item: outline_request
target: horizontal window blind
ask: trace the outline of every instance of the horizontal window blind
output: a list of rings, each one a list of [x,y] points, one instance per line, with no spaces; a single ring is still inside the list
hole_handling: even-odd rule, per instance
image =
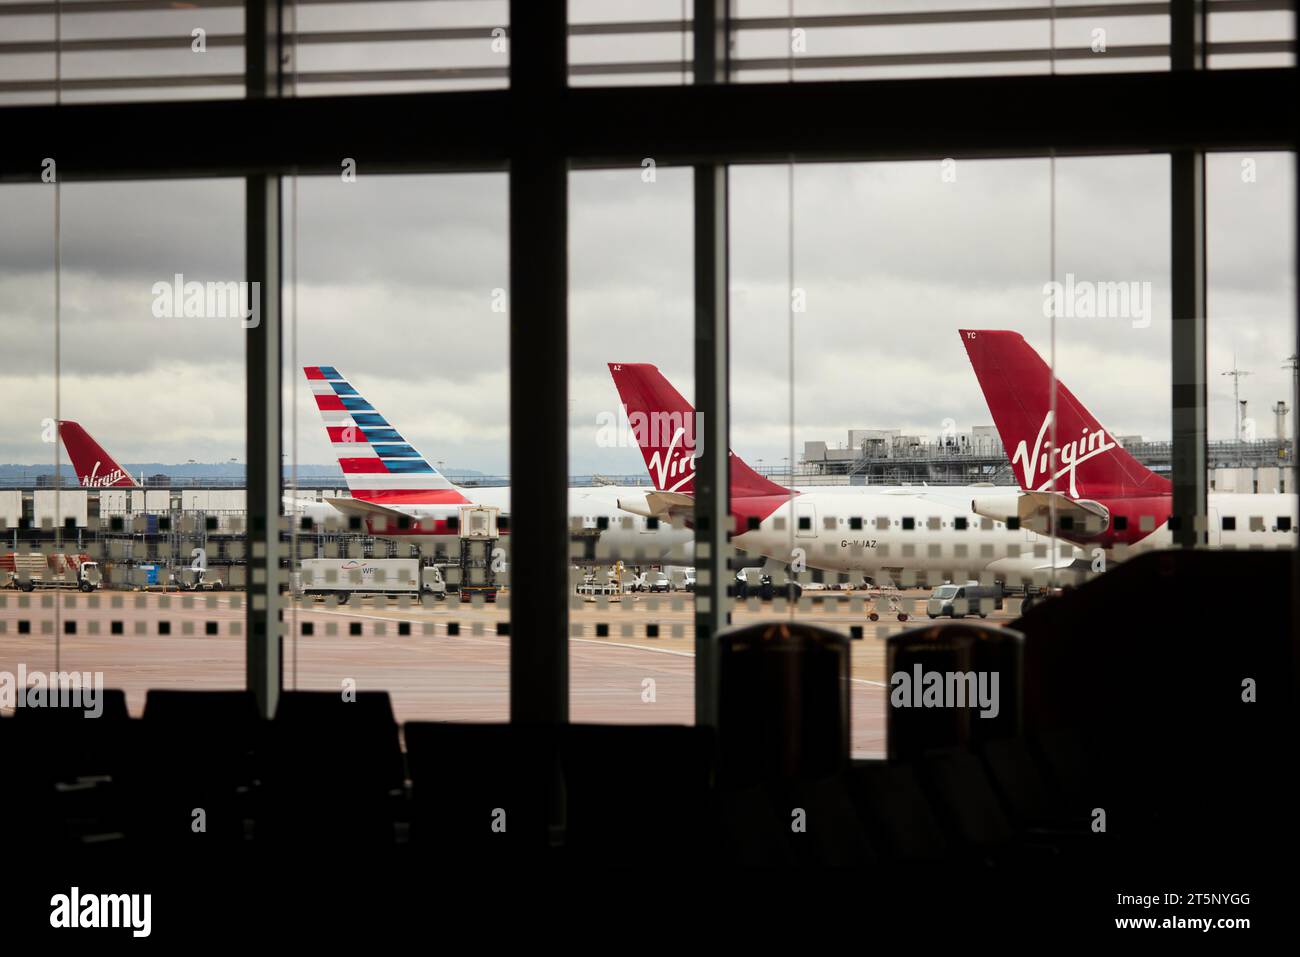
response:
[[[1082,3],[1021,0],[733,0],[729,75],[734,83],[1035,73],[1163,70],[1169,68],[1169,3],[1126,0]],[[63,101],[237,97],[243,95],[243,3],[238,0],[0,0],[0,104],[53,102],[57,90]],[[290,96],[501,88],[509,83],[508,0],[297,0],[286,8],[286,72]],[[690,83],[693,0],[570,0],[570,76],[573,86]],[[1295,62],[1294,0],[1213,0],[1209,1],[1210,67],[1288,66]]]

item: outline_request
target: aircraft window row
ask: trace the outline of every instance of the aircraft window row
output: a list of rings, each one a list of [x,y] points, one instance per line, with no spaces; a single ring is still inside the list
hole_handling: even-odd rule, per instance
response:
[[[851,530],[858,531],[871,526],[879,530],[901,526],[906,531],[916,530],[917,520],[910,517],[892,520],[881,517],[870,523],[858,516],[846,519],[826,517],[822,523],[828,531],[847,524]],[[1271,523],[1263,516],[1248,516],[1246,530],[1253,532],[1283,532],[1298,531],[1290,516],[1280,515]],[[333,520],[319,522],[304,516],[299,524],[301,532],[311,532],[319,529],[360,531],[359,521],[353,517],[350,525]],[[956,517],[950,521],[934,518],[926,519],[925,526],[931,530],[946,528],[965,531],[970,527],[967,517]],[[609,516],[574,516],[572,523],[574,528],[594,527],[602,531],[610,528]],[[1009,528],[1014,530],[1020,527],[1019,518],[1010,515],[1006,522],[985,519],[979,524],[982,530]],[[1157,518],[1153,515],[1143,515],[1138,518],[1139,530],[1150,532],[1156,527]],[[1237,516],[1220,516],[1221,531],[1237,531]],[[1111,520],[1115,531],[1127,531],[1130,519],[1126,516],[1118,515]],[[1075,520],[1071,515],[1058,516],[1058,527],[1064,531],[1073,530]],[[112,516],[107,520],[111,531],[124,531],[125,523],[121,516]],[[425,528],[425,522],[403,520],[396,523],[399,528]],[[627,515],[618,522],[623,530],[632,530],[636,525],[636,520]],[[786,520],[781,517],[773,518],[773,527],[777,532],[786,530]],[[642,520],[646,529],[658,528],[659,518],[649,517]],[[811,531],[811,520],[805,516],[799,518],[798,529]],[[166,516],[159,518],[159,530],[169,531],[170,521]],[[752,531],[760,527],[759,519],[751,517],[747,524]],[[1174,515],[1160,520],[1169,522],[1171,530],[1176,530],[1177,520]],[[498,530],[508,530],[508,519],[498,518]],[[42,520],[42,528],[53,528],[53,521],[47,517]],[[217,519],[209,518],[206,523],[209,531],[214,529]],[[29,523],[25,519],[20,527],[26,528]],[[452,525],[456,520],[452,518],[445,521]]]
[[[882,517],[869,524],[859,517],[846,519],[826,517],[822,523],[828,531],[847,524],[851,530],[861,530],[870,526],[880,529],[901,526],[903,530],[912,531],[918,527],[917,519],[910,517],[892,520]],[[1271,524],[1262,516],[1251,516],[1248,520],[1248,531],[1297,531],[1290,516],[1282,515]],[[931,530],[949,528],[966,531],[970,526],[967,517],[957,517],[951,520],[932,518],[925,521],[925,527]],[[1009,528],[1014,531],[1021,526],[1018,517],[1009,516],[1006,522],[985,519],[979,524],[982,530]],[[1143,515],[1138,517],[1138,530],[1149,532],[1154,530],[1157,524],[1157,515]],[[1111,524],[1116,531],[1128,530],[1130,520],[1128,516],[1118,515],[1113,517]],[[1222,531],[1237,531],[1237,516],[1220,516]],[[1058,527],[1067,532],[1075,527],[1074,516],[1058,515]],[[777,531],[786,531],[786,520],[781,517],[773,518],[773,528]],[[798,519],[798,528],[804,531],[811,530],[811,520],[805,516]],[[1159,518],[1161,523],[1168,522],[1172,531],[1177,529],[1177,520],[1175,516]],[[748,526],[752,531],[760,527],[758,519],[750,517]]]
[[[601,531],[608,530],[611,524],[609,516],[602,515],[598,516],[571,516],[570,521],[571,527],[576,530],[593,527]],[[639,523],[650,531],[658,528],[660,520],[654,517],[636,518],[628,515],[617,519],[617,527],[623,530],[633,530]],[[502,528],[506,527],[502,518]]]

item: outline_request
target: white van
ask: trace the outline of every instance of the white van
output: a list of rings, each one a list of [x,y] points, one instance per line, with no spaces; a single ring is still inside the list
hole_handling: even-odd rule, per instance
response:
[[[929,618],[933,619],[941,616],[946,616],[959,619],[968,614],[986,618],[988,614],[988,608],[1002,608],[1002,589],[1000,585],[983,586],[973,580],[963,585],[946,583],[934,589],[927,602],[926,610]],[[986,599],[990,604],[984,605]]]
[[[645,574],[646,590],[652,593],[667,593],[672,591],[672,584],[669,578],[663,571],[657,570],[651,570]]]

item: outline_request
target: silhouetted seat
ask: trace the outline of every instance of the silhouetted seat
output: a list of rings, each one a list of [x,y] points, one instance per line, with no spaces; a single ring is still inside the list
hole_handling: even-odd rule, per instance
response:
[[[721,863],[748,866],[857,863],[871,857],[870,845],[836,779],[848,764],[849,736],[849,639],[838,632],[801,622],[784,620],[726,629],[718,635],[717,789],[712,800],[715,834],[713,845]],[[838,848],[830,831],[843,828]]]
[[[196,691],[149,690],[143,717],[135,731],[136,742],[126,780],[132,837],[174,847],[180,841],[187,850],[244,840],[244,817],[249,813],[248,794],[255,776],[253,762],[263,723],[258,714],[255,696],[248,691]]]
[[[862,867],[878,864],[881,858],[861,820],[843,773],[814,780],[793,780],[768,786],[773,808],[789,832],[788,843],[796,863],[825,867]]]
[[[1015,624],[1025,635],[1026,735],[1062,788],[1085,807],[1105,810],[1109,836],[1160,848],[1161,859],[1210,868],[1213,861],[1231,867],[1244,847],[1273,847],[1279,823],[1290,819],[1291,767],[1277,756],[1293,753],[1294,693],[1294,551],[1178,549],[1137,555],[1067,594],[1041,602]],[[1217,758],[1229,755],[1232,771],[1226,774]]]
[[[742,788],[758,782],[796,778],[816,779],[837,773],[847,765],[849,744],[849,638],[835,631],[795,621],[780,621],[726,629],[718,635],[718,779],[724,786]]]
[[[713,771],[713,734],[710,728],[678,726],[571,725],[564,729],[560,744],[566,796],[566,850],[577,861],[638,867],[652,854],[655,859],[684,861],[698,855],[707,825],[707,794]]]
[[[1003,807],[978,756],[960,748],[929,752],[920,763],[923,782],[932,798],[932,803],[954,846],[971,856],[992,864],[1005,866],[1032,858],[1042,864],[1060,858],[1063,840],[1086,836],[1086,830],[1077,829],[1070,835],[1043,829],[1018,829]]]
[[[339,842],[352,841],[363,846],[390,844],[394,841],[394,823],[400,807],[405,778],[396,722],[387,692],[355,692],[351,701],[338,692],[298,692],[281,693],[275,719],[268,728],[265,758],[260,762],[261,786],[255,834],[258,840],[314,845],[323,850]]]
[[[717,861],[722,865],[749,867],[786,867],[796,862],[796,852],[791,840],[789,818],[782,819],[766,787],[754,784],[742,787],[723,787],[713,792],[711,800],[714,837],[711,846]]]
[[[1016,837],[1014,828],[1004,812],[977,757],[972,753],[956,749],[931,752],[922,762],[923,776],[950,837],[955,843],[975,852],[995,851],[1011,844]]]
[[[1015,821],[1025,826],[1060,825],[1067,823],[1070,817],[1067,804],[1059,793],[1055,791],[1034,760],[1024,739],[1019,737],[994,738],[983,743],[980,752],[991,781],[1001,800]]]
[[[15,732],[23,743],[28,763],[23,766],[25,774],[52,781],[69,782],[92,777],[111,777],[119,770],[126,748],[130,722],[124,691],[118,689],[102,689],[97,705],[101,713],[92,717],[85,709],[78,707],[23,707],[15,709],[13,719]]]
[[[95,703],[97,717],[82,707],[20,707],[8,721],[9,767],[22,770],[6,777],[6,788],[11,789],[18,819],[25,823],[14,831],[18,842],[39,846],[42,842],[79,841],[85,838],[107,839],[121,836],[121,814],[115,780],[120,778],[130,747],[133,724],[128,715],[125,694],[119,689],[102,689]]]
[[[871,762],[854,765],[846,775],[849,790],[859,814],[876,845],[887,858],[898,864],[924,866],[947,857],[950,849],[948,840],[913,769],[909,765]]]
[[[412,784],[411,841],[421,851],[476,861],[537,860],[549,850],[552,810],[559,798],[555,729],[511,724],[476,724],[413,722],[403,726]]]
[[[1022,709],[1023,637],[1010,629],[966,621],[929,624],[888,637],[886,674],[889,684],[888,754],[892,761],[913,760],[933,749],[969,747],[980,741],[1019,733]],[[942,693],[937,702],[929,699],[932,686]]]
[[[258,726],[259,718],[255,694],[246,690],[190,690],[152,689],[147,693],[143,719],[152,723],[182,723],[194,730],[208,726],[225,736],[242,735]]]

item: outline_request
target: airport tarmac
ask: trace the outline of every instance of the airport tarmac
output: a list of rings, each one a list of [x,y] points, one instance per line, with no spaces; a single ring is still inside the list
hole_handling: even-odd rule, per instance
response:
[[[422,720],[503,721],[509,718],[509,604],[465,604],[454,598],[418,605],[406,600],[357,600],[337,608],[319,600],[291,600],[285,611],[284,687],[339,690],[349,678],[358,689],[388,689],[399,721]],[[35,593],[0,592],[0,671],[103,671],[105,686],[124,689],[132,714],[140,714],[149,688],[215,689],[243,687],[245,665],[243,596],[236,593],[165,594],[153,592]],[[693,720],[694,629],[692,596],[629,594],[620,601],[602,604],[575,599],[570,610],[570,717],[575,722],[688,723]],[[882,602],[879,622],[870,622],[862,596],[835,592],[804,600],[793,610],[785,602],[738,602],[732,613],[735,625],[792,616],[863,637],[852,642],[852,742],[855,757],[882,756],[885,745],[885,637],[923,621],[926,592],[918,589],[899,595],[912,620],[900,624]],[[990,614],[989,622],[1007,622],[1014,616],[1009,608]]]

